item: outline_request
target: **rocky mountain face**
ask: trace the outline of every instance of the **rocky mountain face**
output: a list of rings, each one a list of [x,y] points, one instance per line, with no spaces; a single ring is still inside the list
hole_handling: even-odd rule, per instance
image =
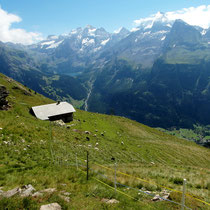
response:
[[[202,35],[203,30],[198,30],[194,27],[187,24],[180,20],[176,20],[170,28],[170,23],[162,24],[153,22],[150,26],[139,27],[136,32],[130,34],[125,40],[134,40],[138,34],[149,33],[139,41],[140,47],[136,43],[135,47],[127,47],[131,53],[134,48],[138,59],[139,60],[135,60],[135,55],[131,58],[125,57],[121,57],[115,52],[118,56],[105,64],[101,71],[97,75],[89,102],[89,110],[125,116],[155,127],[163,127],[167,128],[175,126],[180,127],[191,127],[196,123],[210,124],[209,116],[206,113],[210,112],[209,105],[209,95],[210,57],[210,43],[207,42],[206,33]],[[152,49],[148,54],[149,61],[146,57],[146,49],[153,40]],[[121,47],[120,53],[125,52]],[[123,39],[121,43],[125,44]],[[132,46],[131,44],[126,46]]]
[[[7,99],[6,99],[9,94],[9,93],[6,88],[5,86],[1,85],[0,86],[0,110],[6,110],[8,107],[8,103]]]
[[[47,40],[45,40],[35,45],[29,46],[28,49],[34,52],[44,54],[45,60],[42,60],[44,66],[43,70],[54,71],[54,72],[75,75],[79,74],[86,70],[89,66],[95,63],[99,55],[107,48],[111,47],[122,39],[129,35],[130,32],[126,29],[122,28],[113,34],[109,33],[103,28],[96,28],[90,25],[89,25],[84,28],[78,28],[72,31],[68,34],[57,36],[48,36]]]
[[[210,124],[210,119],[207,114],[210,110],[209,94],[210,62],[210,30],[189,25],[182,20],[170,21],[163,13],[158,13],[153,20],[141,21],[138,26],[130,31],[122,27],[114,33],[109,33],[102,28],[96,28],[89,25],[84,28],[78,28],[65,35],[55,36],[50,36],[45,40],[37,44],[26,47],[2,43],[3,47],[0,48],[0,71],[20,81],[39,92],[55,99],[67,99],[74,103],[76,99],[81,102],[79,106],[91,111],[121,115],[125,116],[155,127],[169,127],[176,126],[189,127],[196,123]]]

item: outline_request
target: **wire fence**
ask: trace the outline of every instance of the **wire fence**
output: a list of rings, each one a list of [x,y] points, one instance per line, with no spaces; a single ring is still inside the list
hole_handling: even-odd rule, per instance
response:
[[[66,166],[71,166],[75,167],[75,169],[80,171],[87,176],[91,177],[86,178],[88,179],[90,178],[105,186],[113,190],[118,193],[123,195],[133,200],[141,202],[138,198],[139,193],[140,194],[152,197],[153,199],[156,195],[154,193],[137,188],[130,186],[126,184],[123,184],[117,181],[116,175],[121,175],[149,184],[155,185],[166,190],[169,190],[170,192],[174,192],[178,193],[182,195],[182,199],[180,203],[172,200],[167,197],[162,196],[158,194],[158,199],[165,202],[168,202],[181,206],[181,209],[192,209],[185,205],[185,196],[196,200],[210,207],[210,204],[207,202],[195,197],[195,196],[189,194],[166,186],[160,185],[152,181],[151,181],[134,176],[130,174],[125,173],[109,167],[102,165],[98,163],[94,162],[88,160],[88,154],[86,160],[79,157],[75,153],[75,157],[73,160],[72,155],[67,161],[63,160],[61,156],[59,161],[58,160],[53,163],[68,165]],[[121,188],[128,189],[130,189],[136,192],[137,194],[138,195],[134,196],[120,190]],[[110,171],[112,175],[111,179],[110,177],[110,173],[108,176],[106,172],[99,172],[99,170],[95,170],[98,168],[96,167],[106,170]],[[91,162],[91,166],[90,168],[89,162]],[[92,172],[90,176],[90,171]]]
[[[178,205],[182,207],[182,209],[191,209],[185,205],[185,197],[189,197],[206,205],[210,208],[210,203],[209,203],[194,196],[179,190],[173,189],[169,187],[158,184],[153,181],[148,180],[137,177],[120,171],[115,168],[115,169],[99,164],[101,163],[92,162],[91,160],[91,166],[98,167],[111,172],[115,175],[111,179],[106,175],[103,173],[101,173],[96,170],[92,167],[89,166],[89,162],[87,154],[87,159],[85,160],[81,158],[76,154],[69,156],[67,151],[65,151],[65,147],[64,145],[60,148],[63,148],[63,153],[60,153],[58,157],[53,148],[52,143],[50,146],[50,150],[54,164],[62,164],[68,166],[72,166],[76,167],[76,169],[81,171],[84,174],[86,174],[88,180],[89,173],[89,169],[97,175],[95,176],[92,174],[91,178],[109,188],[131,199],[140,201],[137,198],[130,195],[116,188],[118,186],[131,189],[137,192],[137,193],[141,193],[154,198],[156,194],[137,188],[124,184],[117,182],[117,177],[118,175],[122,175],[135,180],[149,184],[158,186],[158,187],[171,191],[169,192],[174,192],[178,193],[182,195],[182,198],[181,203],[171,200],[163,196],[158,195],[159,199],[160,200]],[[109,184],[106,183],[111,181],[114,185],[114,187]],[[102,179],[97,178],[97,176],[102,177],[105,181],[100,180]],[[185,186],[182,187],[185,188]]]

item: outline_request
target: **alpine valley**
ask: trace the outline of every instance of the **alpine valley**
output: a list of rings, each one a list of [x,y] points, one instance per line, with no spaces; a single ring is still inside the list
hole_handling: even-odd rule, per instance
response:
[[[193,128],[194,124],[210,125],[210,30],[190,25],[181,20],[169,21],[163,13],[157,13],[152,21],[144,21],[136,28],[130,31],[122,27],[113,33],[108,32],[102,28],[96,28],[89,25],[84,28],[77,28],[69,33],[58,36],[50,35],[47,39],[35,44],[27,46],[9,43],[0,43],[0,72],[17,80],[30,88],[55,100],[68,100],[78,108],[84,109],[89,111],[124,116],[153,127],[169,128],[173,127],[180,128]]]

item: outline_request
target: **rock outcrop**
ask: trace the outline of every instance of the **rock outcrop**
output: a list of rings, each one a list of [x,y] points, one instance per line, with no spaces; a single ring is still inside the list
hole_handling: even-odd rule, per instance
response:
[[[6,98],[9,94],[9,93],[6,88],[5,86],[1,85],[0,86],[0,110],[7,110],[9,108],[8,101],[7,102]]]
[[[40,209],[41,210],[61,210],[61,206],[57,203],[50,203],[52,204],[42,205]]]

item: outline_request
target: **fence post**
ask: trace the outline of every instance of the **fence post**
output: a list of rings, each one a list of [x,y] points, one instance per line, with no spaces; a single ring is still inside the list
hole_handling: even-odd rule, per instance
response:
[[[89,178],[89,159],[88,161],[89,152],[87,150],[87,167],[86,165],[87,173],[87,181]]]
[[[185,206],[185,199],[186,185],[186,179],[184,179],[183,182],[183,188],[182,201],[182,205],[181,210],[184,210]]]
[[[54,162],[53,154],[52,147],[52,123],[49,119],[49,125],[50,129],[49,127],[50,131],[50,146],[51,160],[53,164]]]
[[[117,180],[115,179],[117,179],[116,175],[117,171],[117,163],[115,161],[115,169],[114,182],[115,191],[116,193],[117,184]]]
[[[77,156],[77,152],[76,155],[76,167],[78,171],[78,163]]]

